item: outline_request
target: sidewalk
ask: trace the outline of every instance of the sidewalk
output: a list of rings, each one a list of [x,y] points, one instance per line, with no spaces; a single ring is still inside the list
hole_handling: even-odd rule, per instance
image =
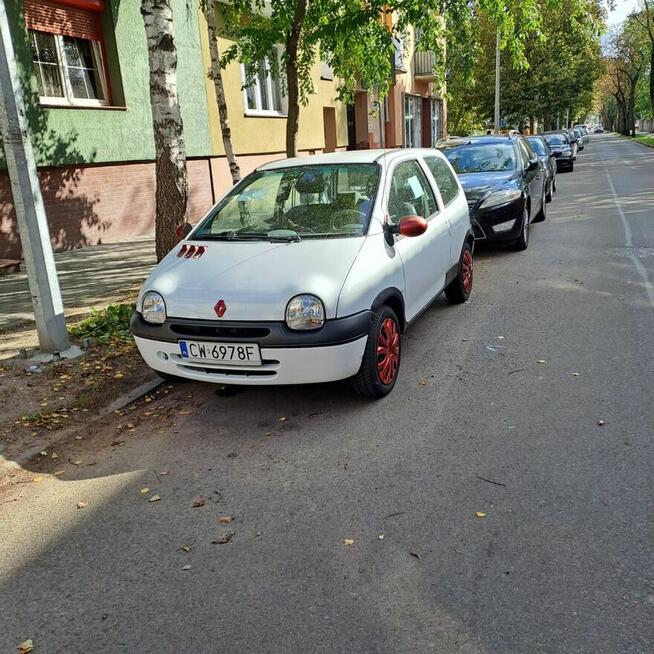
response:
[[[92,307],[103,306],[124,297],[124,292],[139,286],[156,262],[153,238],[149,237],[125,242],[84,248],[56,253],[55,259],[63,300],[66,317],[88,313]],[[36,332],[33,326],[33,313],[26,275],[21,264],[21,272],[0,277],[0,359],[22,347],[37,346]]]

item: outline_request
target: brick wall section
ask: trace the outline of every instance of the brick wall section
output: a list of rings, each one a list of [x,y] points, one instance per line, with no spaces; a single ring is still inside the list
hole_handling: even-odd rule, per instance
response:
[[[153,162],[94,166],[81,166],[48,168],[39,170],[40,182],[53,245],[56,250],[65,250],[105,243],[123,241],[138,236],[152,234],[154,227],[155,197],[155,167]],[[10,185],[6,171],[0,171],[0,258],[21,258],[21,250],[13,208]],[[189,190],[188,218],[194,223],[213,203],[208,159],[188,160]]]

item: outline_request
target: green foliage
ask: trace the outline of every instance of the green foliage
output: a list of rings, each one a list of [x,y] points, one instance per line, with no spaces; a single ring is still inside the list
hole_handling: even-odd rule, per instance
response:
[[[71,336],[78,338],[92,338],[101,343],[105,343],[116,338],[125,341],[130,340],[131,334],[129,327],[129,321],[135,309],[135,304],[119,303],[121,304],[112,304],[103,309],[92,309],[90,316],[70,327],[69,332]]]

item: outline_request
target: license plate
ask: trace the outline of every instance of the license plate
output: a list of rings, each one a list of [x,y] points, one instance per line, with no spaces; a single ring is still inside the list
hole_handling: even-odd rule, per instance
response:
[[[190,361],[217,362],[233,365],[261,365],[261,358],[259,344],[244,344],[188,341],[180,339],[179,344],[181,357]]]

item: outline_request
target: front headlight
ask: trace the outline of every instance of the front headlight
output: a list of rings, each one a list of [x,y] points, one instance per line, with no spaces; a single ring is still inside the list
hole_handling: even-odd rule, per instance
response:
[[[154,324],[162,324],[166,319],[166,306],[163,297],[158,293],[153,291],[149,291],[144,294],[142,302],[141,313],[142,316],[145,321]]]
[[[324,306],[321,300],[314,295],[306,294],[302,294],[292,298],[287,305],[285,317],[286,323],[289,328],[295,330],[312,330],[321,328],[325,321],[325,313]]]
[[[517,200],[521,195],[521,191],[512,189],[503,189],[493,193],[484,200],[481,206],[484,208],[488,208],[503,205]]]

